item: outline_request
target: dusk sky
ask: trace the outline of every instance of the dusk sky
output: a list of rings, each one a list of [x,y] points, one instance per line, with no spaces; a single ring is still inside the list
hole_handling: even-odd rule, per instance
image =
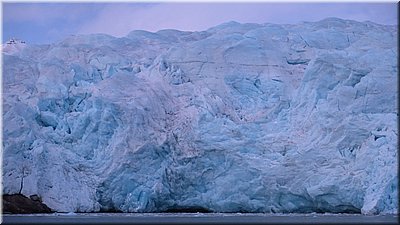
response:
[[[189,2],[183,3],[164,2],[160,3],[143,3],[137,2],[135,3],[3,3],[3,43],[12,37],[24,40],[28,43],[39,44],[55,42],[73,34],[104,33],[119,37],[124,36],[131,31],[138,29],[152,31],[164,29],[174,29],[190,31],[201,31],[225,22],[232,21],[243,23],[297,23],[303,21],[317,21],[329,17],[335,17],[360,21],[370,21],[381,24],[397,25],[397,3],[348,3],[344,2],[328,3],[270,3],[266,2],[252,3],[193,3]]]

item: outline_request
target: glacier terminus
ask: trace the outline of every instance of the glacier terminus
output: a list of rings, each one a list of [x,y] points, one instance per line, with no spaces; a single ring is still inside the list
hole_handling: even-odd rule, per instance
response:
[[[94,212],[107,211],[140,212],[194,211],[221,212],[309,213],[314,212],[380,214],[392,214],[398,211],[398,126],[397,26],[328,18],[317,22],[304,22],[296,24],[261,24],[228,22],[203,31],[189,32],[169,29],[152,32],[136,30],[123,37],[115,37],[103,34],[75,35],[53,44],[35,45],[18,41],[3,45],[3,171],[3,194],[38,195],[48,207],[58,212]]]

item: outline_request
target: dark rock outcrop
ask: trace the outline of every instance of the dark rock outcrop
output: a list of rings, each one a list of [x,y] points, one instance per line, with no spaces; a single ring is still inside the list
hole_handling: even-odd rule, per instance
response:
[[[37,213],[52,213],[52,210],[46,205],[42,203],[40,197],[36,195],[33,195],[29,198],[21,194],[12,194],[10,195],[6,194],[4,195],[3,196],[3,213],[16,213],[20,214]]]

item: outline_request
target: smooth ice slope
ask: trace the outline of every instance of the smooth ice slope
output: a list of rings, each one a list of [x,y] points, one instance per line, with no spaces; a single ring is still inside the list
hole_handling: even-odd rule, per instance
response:
[[[317,22],[292,25],[226,23],[202,32],[183,32],[175,30],[163,30],[158,32],[134,31],[122,38],[103,35],[72,36],[59,43],[48,45],[32,45],[10,54],[3,54],[3,191],[8,194],[21,192],[26,195],[38,194],[49,207],[58,211],[79,211],[120,210],[124,212],[154,212],[180,210],[198,210],[220,212],[333,212],[394,213],[398,210],[397,149],[398,130],[397,125],[397,27],[330,18]]]

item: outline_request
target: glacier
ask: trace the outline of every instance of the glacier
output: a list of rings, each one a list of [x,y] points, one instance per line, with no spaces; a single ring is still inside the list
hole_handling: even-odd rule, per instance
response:
[[[395,214],[398,209],[398,125],[397,27],[335,18],[329,18],[316,22],[304,22],[296,24],[261,24],[228,22],[203,31],[189,32],[169,29],[152,32],[137,30],[119,38],[104,34],[72,35],[59,42],[46,45],[26,44],[3,50],[3,113],[3,173],[3,194],[21,193],[28,196],[35,194],[41,197],[46,205],[57,212],[96,212],[103,211],[142,212],[193,211],[224,212],[306,213],[315,212],[379,214]]]

